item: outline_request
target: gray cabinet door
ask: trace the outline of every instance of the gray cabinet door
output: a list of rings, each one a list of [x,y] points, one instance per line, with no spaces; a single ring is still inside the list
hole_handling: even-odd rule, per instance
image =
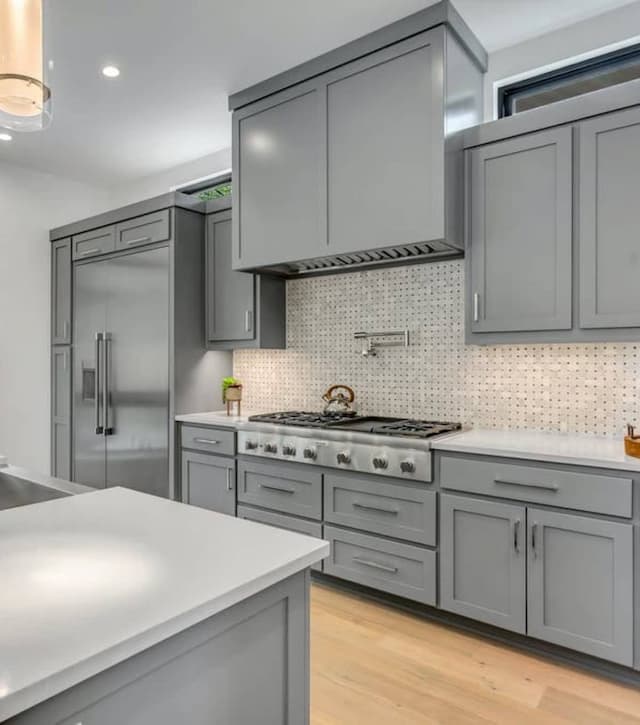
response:
[[[526,628],[526,580],[525,507],[516,506],[442,494],[440,504],[440,605],[444,609],[509,630],[524,633]]]
[[[52,243],[51,248],[51,312],[52,316],[51,323],[51,342],[55,345],[62,344],[66,345],[71,343],[71,295],[72,291],[71,272],[71,239],[67,238]]]
[[[327,142],[328,242],[331,253],[359,251],[392,245],[444,238],[444,195],[443,54],[443,29],[436,29],[351,63],[326,75],[327,91]]]
[[[640,226],[640,206],[638,202],[638,189],[640,185],[640,109],[636,109],[610,114],[579,124],[579,240],[580,262],[580,327],[588,328],[640,327],[640,246],[638,242],[638,230]]]
[[[231,211],[225,211],[208,217],[207,222],[206,253],[206,314],[207,338],[209,342],[244,340],[255,339],[255,275],[232,270],[232,230]]]
[[[73,260],[79,260],[114,251],[116,247],[115,226],[107,226],[77,235],[72,237],[72,256]]]
[[[314,81],[301,84],[233,113],[233,148],[234,202],[233,233],[234,268],[246,269],[317,256],[326,252],[325,184],[326,168],[323,110],[325,102],[324,89]]]
[[[563,127],[473,149],[470,155],[469,231],[467,269],[470,263],[469,318],[472,332],[563,330],[572,328],[572,128]]]
[[[52,374],[51,379],[51,475],[71,481],[71,349],[67,347],[53,347],[51,353]]]
[[[633,526],[535,509],[528,509],[528,635],[628,666],[633,665]]]
[[[190,452],[182,450],[182,467],[181,474],[182,502],[230,515],[235,515],[236,511],[236,465],[234,459]]]

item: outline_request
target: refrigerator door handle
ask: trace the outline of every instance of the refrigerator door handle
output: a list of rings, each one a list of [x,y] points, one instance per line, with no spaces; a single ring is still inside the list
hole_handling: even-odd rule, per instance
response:
[[[110,363],[112,338],[110,333],[104,332],[104,359],[103,357],[104,367],[103,377],[104,383],[103,387],[104,393],[104,436],[112,435],[114,432],[110,415],[111,404],[110,393]]]
[[[101,386],[101,361],[103,337],[103,333],[97,332],[95,336],[95,362],[94,385],[94,398],[95,420],[95,435],[102,435],[104,430],[101,420],[100,400],[102,395]]]

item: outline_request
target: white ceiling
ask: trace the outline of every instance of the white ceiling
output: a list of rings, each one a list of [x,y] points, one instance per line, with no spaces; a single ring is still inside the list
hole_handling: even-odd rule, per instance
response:
[[[230,134],[227,95],[431,4],[428,0],[229,0],[51,0],[51,30],[55,59],[53,125],[43,133],[15,134],[13,142],[0,144],[0,159],[109,186],[152,174],[229,146]],[[631,0],[454,0],[456,7],[490,52],[625,4]],[[99,71],[106,63],[118,64],[123,74],[116,80],[106,80]]]

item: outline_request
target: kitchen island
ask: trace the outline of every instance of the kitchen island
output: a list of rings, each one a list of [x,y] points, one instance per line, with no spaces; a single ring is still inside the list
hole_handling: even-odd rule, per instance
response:
[[[270,725],[309,722],[308,568],[328,554],[327,542],[120,488],[114,488],[0,511],[0,721],[18,725],[112,725],[119,722],[129,725],[205,725],[213,722]]]

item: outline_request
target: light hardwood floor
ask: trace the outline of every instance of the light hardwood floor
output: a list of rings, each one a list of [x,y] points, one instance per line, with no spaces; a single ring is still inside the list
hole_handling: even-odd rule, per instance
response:
[[[387,725],[495,723],[513,725],[577,723],[581,725],[640,724],[640,690],[626,687],[491,642],[319,584],[313,584],[311,614],[311,725]]]

